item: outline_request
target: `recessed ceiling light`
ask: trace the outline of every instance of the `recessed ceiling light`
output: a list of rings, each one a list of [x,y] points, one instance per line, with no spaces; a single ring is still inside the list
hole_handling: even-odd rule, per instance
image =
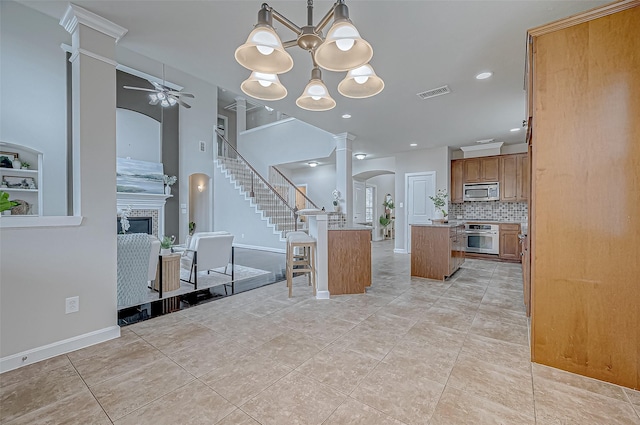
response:
[[[342,118],[347,119],[351,118],[351,115],[349,114],[344,114],[343,113]]]
[[[514,128],[510,129],[510,132],[516,132],[520,131],[520,128]]]
[[[310,161],[312,162],[308,162],[308,165],[311,167],[316,167],[318,164],[318,162],[314,161]]]
[[[412,147],[416,147],[417,145],[417,143],[411,143],[410,146]]]
[[[358,160],[363,160],[367,155],[363,153],[358,153],[354,155]]]
[[[477,74],[475,78],[479,80],[487,79],[488,78],[492,76],[492,72],[483,72],[481,73]]]

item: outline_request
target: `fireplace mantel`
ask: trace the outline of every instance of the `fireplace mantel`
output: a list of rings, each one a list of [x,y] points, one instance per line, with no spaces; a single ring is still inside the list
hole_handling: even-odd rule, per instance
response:
[[[167,199],[172,197],[173,195],[141,193],[135,193],[117,192],[117,211],[130,207],[135,214],[135,210],[153,210],[157,211],[157,224],[157,234],[154,235],[159,237],[164,235],[165,224],[164,213],[164,208]]]

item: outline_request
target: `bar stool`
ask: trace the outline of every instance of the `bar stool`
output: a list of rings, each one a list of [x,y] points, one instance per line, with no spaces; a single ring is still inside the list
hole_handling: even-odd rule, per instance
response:
[[[316,269],[315,262],[316,240],[304,232],[296,231],[287,234],[287,249],[286,272],[287,284],[289,291],[289,297],[292,297],[293,273],[309,273],[309,285],[313,287],[313,295],[316,296]],[[302,249],[302,253],[296,254],[295,248]]]

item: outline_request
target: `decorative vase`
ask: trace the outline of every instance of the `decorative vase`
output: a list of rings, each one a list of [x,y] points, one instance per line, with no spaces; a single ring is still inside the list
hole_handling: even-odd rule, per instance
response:
[[[167,255],[171,254],[171,248],[161,248],[160,253],[160,255]]]
[[[334,212],[340,212],[340,205],[338,204],[339,205],[334,205]]]
[[[20,169],[22,166],[21,161],[17,159],[12,161],[12,167],[15,169]]]
[[[164,192],[166,196],[171,195],[171,186],[166,185],[164,189]]]
[[[434,219],[437,220],[443,220],[444,218],[444,213],[442,210],[438,209],[436,209],[434,215]]]

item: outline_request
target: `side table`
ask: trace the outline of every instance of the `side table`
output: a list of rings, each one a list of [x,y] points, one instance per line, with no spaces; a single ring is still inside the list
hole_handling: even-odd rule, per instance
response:
[[[181,255],[177,253],[171,253],[173,254],[161,255],[159,256],[158,269],[157,268],[156,278],[154,282],[154,290],[159,291],[159,298],[162,298],[163,291],[167,291],[167,292],[176,290],[180,288],[180,261]]]

